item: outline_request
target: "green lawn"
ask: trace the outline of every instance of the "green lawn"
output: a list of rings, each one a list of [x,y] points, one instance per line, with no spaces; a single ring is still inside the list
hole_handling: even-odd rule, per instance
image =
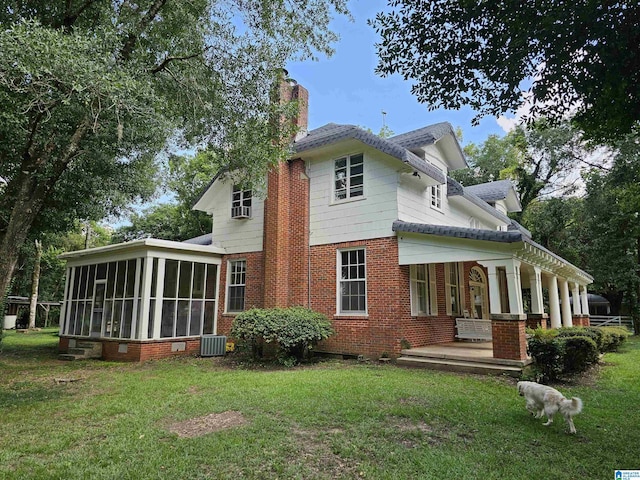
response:
[[[605,355],[605,365],[574,385],[558,387],[567,395],[582,397],[586,408],[576,419],[577,436],[566,435],[564,422],[559,416],[550,428],[530,416],[515,389],[515,380],[412,370],[383,365],[332,361],[294,370],[230,368],[230,362],[218,359],[183,358],[137,364],[121,364],[99,361],[63,362],[56,359],[57,338],[52,330],[27,334],[8,332],[0,346],[0,479],[48,478],[75,479],[299,478],[304,479],[363,478],[398,479],[613,479],[614,469],[640,469],[640,340],[632,337],[620,353]],[[172,423],[221,412],[239,412],[247,423],[194,438],[182,438],[168,430]],[[72,383],[55,383],[60,378],[80,380]]]

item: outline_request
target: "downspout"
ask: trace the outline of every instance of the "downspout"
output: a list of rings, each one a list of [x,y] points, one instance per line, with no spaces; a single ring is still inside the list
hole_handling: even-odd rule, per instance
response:
[[[308,253],[308,308],[312,310],[311,299],[311,247],[310,243],[311,239],[310,237],[311,233],[310,226],[310,184],[309,165],[308,161],[305,161],[305,174],[308,180],[307,189],[308,189],[307,196],[307,218],[306,227],[308,235],[307,247]]]

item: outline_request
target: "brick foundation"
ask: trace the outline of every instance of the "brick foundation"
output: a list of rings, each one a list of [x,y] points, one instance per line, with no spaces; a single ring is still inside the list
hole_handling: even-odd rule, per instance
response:
[[[572,318],[572,323],[574,327],[589,327],[590,325],[590,317],[587,315],[574,315]]]
[[[200,353],[200,337],[189,337],[165,340],[143,341],[137,341],[118,339],[95,339],[83,337],[61,337],[59,344],[59,353],[66,353],[69,348],[69,339],[76,338],[78,342],[98,342],[102,343],[102,359],[110,361],[119,361],[140,362],[176,356],[197,355]],[[118,351],[125,348],[126,352]],[[126,345],[126,348],[121,347]]]
[[[528,328],[535,329],[539,328],[546,329],[548,328],[547,321],[548,323],[548,314],[537,314],[527,313],[526,327]]]
[[[491,314],[492,326],[493,348],[493,357],[497,358],[519,360],[524,360],[527,358],[526,347],[527,349],[525,330],[526,320],[526,316],[522,315],[500,314]]]

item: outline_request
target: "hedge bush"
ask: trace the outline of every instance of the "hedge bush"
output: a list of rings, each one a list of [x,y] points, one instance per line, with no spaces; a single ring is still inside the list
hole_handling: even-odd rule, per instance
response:
[[[527,343],[529,355],[533,358],[538,375],[538,380],[545,382],[555,380],[564,371],[565,341],[563,338],[558,338],[552,334],[538,335],[533,334],[528,340]]]
[[[596,342],[590,336],[569,336],[567,337],[560,337],[564,342],[564,364],[563,373],[579,373],[585,371],[591,366],[597,363],[599,358],[599,351]]]
[[[334,333],[329,320],[326,316],[312,310],[301,307],[290,307],[288,308],[260,309],[255,308],[241,313],[234,319],[230,333],[234,338],[247,342],[251,349],[254,359],[263,357],[264,349],[264,344],[276,344],[278,349],[277,355],[282,364],[291,366],[303,360],[311,348]]]
[[[630,334],[626,329],[617,327],[564,327],[559,329],[544,330],[539,328],[527,331],[529,337],[527,342],[529,353],[534,360],[539,379],[543,381],[555,380],[562,374],[569,374],[582,372],[598,362],[599,354],[616,350],[626,339]]]
[[[631,334],[626,328],[618,327],[606,327],[600,327],[606,340],[603,346],[602,353],[617,350],[626,340]]]

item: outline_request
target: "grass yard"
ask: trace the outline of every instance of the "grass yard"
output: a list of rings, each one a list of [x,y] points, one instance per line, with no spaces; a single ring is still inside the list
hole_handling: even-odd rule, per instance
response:
[[[576,384],[558,387],[565,395],[582,397],[586,408],[575,420],[578,433],[574,437],[565,433],[566,425],[559,414],[551,427],[545,427],[528,413],[512,379],[440,373],[384,365],[331,361],[293,370],[231,368],[228,360],[191,358],[174,359],[137,364],[120,364],[98,361],[63,362],[56,359],[57,333],[51,330],[26,334],[8,332],[0,345],[0,479],[52,478],[69,479],[239,479],[324,479],[347,478],[386,479],[614,479],[614,469],[640,469],[640,339],[632,337],[619,353],[605,355],[603,366]],[[61,384],[56,379],[79,379]],[[211,426],[219,430],[202,435]]]

